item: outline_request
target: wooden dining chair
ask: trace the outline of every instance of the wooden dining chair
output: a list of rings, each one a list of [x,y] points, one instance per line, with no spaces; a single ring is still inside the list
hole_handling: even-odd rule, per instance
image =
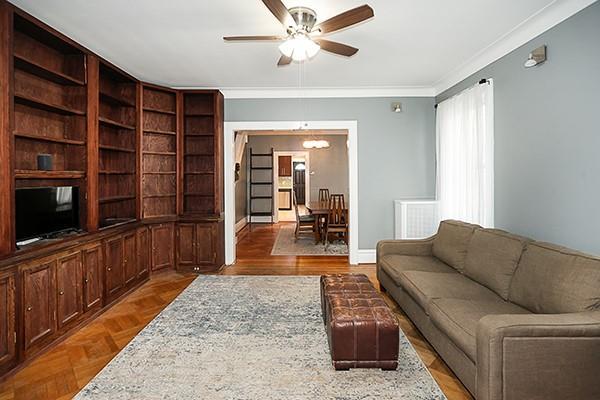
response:
[[[325,202],[329,201],[330,194],[329,193],[329,189],[319,189],[319,201],[323,201]]]
[[[342,238],[347,245],[348,243],[348,226],[347,222],[345,200],[343,194],[332,194],[329,198],[329,211],[327,217],[327,223],[325,227],[325,249],[328,248],[330,236],[333,235],[337,238]]]
[[[299,235],[306,234],[310,234],[315,238],[315,242],[319,241],[318,240],[317,234],[315,231],[315,215],[300,215],[297,202],[296,194],[293,190],[293,201],[295,212],[296,220],[295,237],[295,241],[299,240],[298,239]]]

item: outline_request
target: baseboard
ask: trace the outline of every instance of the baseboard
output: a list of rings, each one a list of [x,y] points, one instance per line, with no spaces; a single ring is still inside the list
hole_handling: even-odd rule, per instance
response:
[[[358,263],[361,264],[372,264],[376,262],[376,250],[374,249],[359,249],[358,252]]]
[[[273,220],[272,221],[271,217],[267,216],[252,216],[251,219],[252,223],[266,223],[277,222]]]
[[[241,219],[236,223],[235,228],[235,232],[237,233],[243,229],[248,223],[248,217]]]

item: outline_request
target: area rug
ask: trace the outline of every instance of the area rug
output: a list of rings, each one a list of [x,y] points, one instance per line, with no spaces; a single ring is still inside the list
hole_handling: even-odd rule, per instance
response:
[[[278,256],[276,255],[285,256],[295,255],[304,256],[320,255],[335,256],[348,256],[348,246],[342,241],[336,241],[332,243],[325,250],[325,245],[321,243],[315,244],[314,238],[306,235],[300,235],[297,241],[295,239],[295,224],[286,224],[281,227],[271,252],[271,255]]]
[[[209,399],[263,399],[340,399],[394,399],[427,400],[446,399],[404,335],[400,333],[399,367],[397,371],[382,371],[378,369],[353,369],[349,371],[336,371],[332,368],[320,306],[318,277],[200,276],[144,329],[77,395],[75,399]]]

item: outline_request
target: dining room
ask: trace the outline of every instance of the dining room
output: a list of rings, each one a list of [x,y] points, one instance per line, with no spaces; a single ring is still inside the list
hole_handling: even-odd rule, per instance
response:
[[[238,179],[235,185],[236,215],[236,228],[238,240],[250,240],[265,229],[275,231],[272,236],[270,256],[348,256],[349,230],[349,185],[348,134],[346,130],[331,130],[305,131],[253,131],[239,132],[235,142],[243,144],[243,151],[239,151]]]

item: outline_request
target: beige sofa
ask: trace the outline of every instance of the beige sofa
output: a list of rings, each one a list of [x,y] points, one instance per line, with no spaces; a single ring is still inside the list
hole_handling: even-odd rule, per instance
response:
[[[600,259],[562,247],[534,241],[499,230],[486,229],[457,221],[443,221],[435,237],[423,240],[383,241],[377,245],[377,274],[382,288],[390,294],[473,395],[479,400],[569,400],[600,399]]]

